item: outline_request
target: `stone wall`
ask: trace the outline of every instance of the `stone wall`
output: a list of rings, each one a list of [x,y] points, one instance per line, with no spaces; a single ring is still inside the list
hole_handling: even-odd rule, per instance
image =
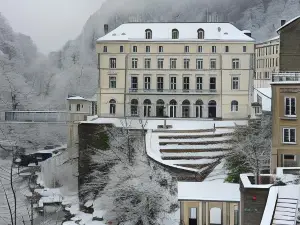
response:
[[[244,188],[243,184],[241,182],[240,186],[241,196],[241,225],[260,225],[261,221],[263,215],[267,200],[269,191],[269,188]],[[253,198],[254,196],[256,199],[255,201]]]

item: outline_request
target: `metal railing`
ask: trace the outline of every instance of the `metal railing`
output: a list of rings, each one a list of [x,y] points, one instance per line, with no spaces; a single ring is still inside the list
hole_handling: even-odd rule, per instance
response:
[[[290,71],[292,72],[280,72],[272,73],[272,80],[273,82],[290,81],[300,81],[300,71],[296,72]]]
[[[217,90],[215,89],[143,89],[129,88],[128,91],[130,93],[160,93],[158,94],[167,93],[196,93],[194,94],[202,93],[217,94]]]

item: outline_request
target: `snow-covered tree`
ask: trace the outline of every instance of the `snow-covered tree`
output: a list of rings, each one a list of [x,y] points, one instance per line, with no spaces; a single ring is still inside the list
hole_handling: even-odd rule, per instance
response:
[[[162,220],[168,217],[170,213],[174,212],[178,209],[177,198],[177,186],[176,179],[153,162],[149,163],[147,157],[144,153],[144,142],[143,135],[129,130],[126,128],[112,128],[107,130],[109,138],[109,150],[95,150],[95,155],[92,156],[94,164],[90,182],[86,183],[82,190],[96,193],[96,198],[98,198],[100,203],[97,207],[105,211],[104,220],[113,221],[121,225],[154,225],[163,224]]]
[[[249,124],[248,126],[237,126],[234,133],[233,138],[232,150],[231,150],[226,159],[225,167],[229,172],[227,180],[230,182],[239,182],[239,173],[245,173],[250,172],[254,174],[256,182],[258,182],[260,173],[264,170],[269,170],[271,155],[272,123],[271,116],[263,113],[261,120],[256,123]]]

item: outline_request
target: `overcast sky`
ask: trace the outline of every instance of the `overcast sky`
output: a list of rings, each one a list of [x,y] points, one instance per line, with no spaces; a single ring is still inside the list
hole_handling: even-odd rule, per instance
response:
[[[14,30],[25,34],[31,36],[41,52],[46,53],[56,50],[63,46],[68,40],[76,38],[80,33],[89,16],[99,9],[105,0],[0,0],[0,11],[6,18]]]

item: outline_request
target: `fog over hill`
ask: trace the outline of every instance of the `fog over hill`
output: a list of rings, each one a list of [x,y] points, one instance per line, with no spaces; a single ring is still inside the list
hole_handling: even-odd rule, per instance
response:
[[[280,19],[288,20],[300,14],[300,4],[299,0],[187,0],[182,1],[166,0],[109,0],[104,3],[101,8],[92,15],[90,17],[83,28],[81,34],[73,40],[68,41],[60,51],[50,53],[48,58],[42,56],[37,53],[36,48],[29,37],[19,34],[14,33],[7,23],[4,18],[0,16],[0,62],[8,59],[7,46],[12,51],[12,45],[15,52],[14,60],[14,65],[9,67],[14,69],[16,76],[16,86],[20,85],[22,88],[17,91],[29,95],[26,99],[20,98],[18,107],[31,108],[64,108],[65,98],[68,94],[74,93],[89,96],[93,95],[96,91],[97,85],[97,69],[96,62],[95,41],[104,34],[103,29],[104,24],[108,23],[110,31],[124,22],[205,22],[207,17],[207,12],[216,20],[223,22],[231,22],[240,29],[247,29],[252,31],[252,35],[257,41],[261,41],[276,35],[276,30],[280,25]],[[5,96],[2,92],[0,95],[2,102],[10,100],[8,87]],[[0,79],[5,81],[6,79],[2,72]],[[11,70],[6,67],[6,70]]]

